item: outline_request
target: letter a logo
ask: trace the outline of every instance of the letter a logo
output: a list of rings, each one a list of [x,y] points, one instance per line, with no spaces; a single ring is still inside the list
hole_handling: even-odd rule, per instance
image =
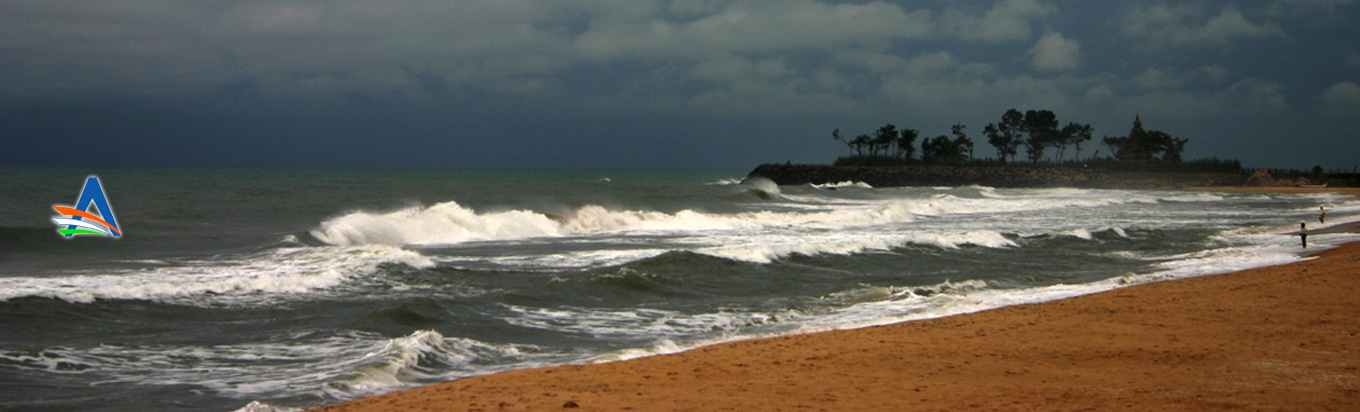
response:
[[[58,232],[68,238],[78,235],[96,235],[120,238],[122,235],[114,214],[97,176],[88,176],[74,207],[69,207],[53,205],[53,209],[63,216],[51,218],[60,228]],[[92,214],[87,211],[92,203],[99,215]]]

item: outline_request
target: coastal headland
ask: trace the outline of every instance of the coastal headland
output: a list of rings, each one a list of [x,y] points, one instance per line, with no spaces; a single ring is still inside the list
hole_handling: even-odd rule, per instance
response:
[[[1351,243],[1301,262],[1219,275],[1140,285],[1053,302],[1008,307],[966,315],[866,328],[736,342],[621,362],[522,370],[464,379],[332,405],[321,411],[486,411],[563,410],[606,411],[646,410],[700,411],[719,410],[770,411],[918,410],[923,411],[992,410],[1121,410],[1154,411],[1251,410],[1360,411],[1360,315],[1360,243]],[[1315,192],[1321,189],[1263,188],[1271,192]],[[1360,196],[1360,189],[1332,190]],[[1351,223],[1334,229],[1356,231]]]
[[[850,181],[866,183],[875,187],[923,186],[953,186],[976,185],[1004,188],[1035,187],[1112,188],[1127,189],[1152,188],[1176,188],[1242,185],[1246,180],[1245,176],[1228,173],[1177,173],[1123,172],[1094,168],[1058,167],[917,165],[886,167],[839,166],[823,164],[789,164],[768,163],[760,165],[748,174],[748,178],[763,177],[781,185],[828,184]]]

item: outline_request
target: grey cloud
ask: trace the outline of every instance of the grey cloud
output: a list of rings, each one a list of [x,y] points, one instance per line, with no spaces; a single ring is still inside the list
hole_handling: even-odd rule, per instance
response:
[[[692,21],[682,22],[668,20],[661,16],[639,21],[623,21],[596,25],[576,40],[576,47],[583,55],[607,59],[638,57],[693,58],[737,52],[768,52],[813,49],[850,45],[857,45],[924,37],[933,30],[929,11],[906,12],[896,5],[877,2],[862,4],[825,4],[808,0],[783,2],[764,2],[734,3],[718,12]]]
[[[994,42],[1025,41],[1031,40],[1031,27],[1034,21],[1042,18],[1056,11],[1056,7],[1036,0],[1004,0],[996,3],[994,7],[980,14],[971,10],[960,8],[950,8],[945,11],[941,19],[942,32],[945,36],[968,41]]]
[[[828,4],[811,0],[734,2],[617,0],[454,2],[418,0],[400,2],[338,1],[254,1],[211,3],[147,0],[118,5],[55,1],[17,4],[6,19],[2,70],[26,81],[6,84],[0,88],[11,96],[100,93],[200,95],[239,85],[238,91],[272,99],[358,93],[420,100],[467,86],[499,93],[532,94],[556,89],[562,72],[584,65],[678,61],[693,68],[690,75],[705,74],[735,53],[794,53],[849,49],[883,50],[903,41],[956,38],[971,41],[1028,41],[1032,22],[1057,10],[1036,0],[1004,0],[984,9],[906,10],[895,4],[880,2]],[[413,72],[439,74],[435,77],[412,76]],[[431,78],[447,84],[431,89]],[[820,67],[802,67],[808,74]]]
[[[1127,111],[1148,114],[1170,119],[1202,119],[1228,115],[1235,116],[1243,115],[1264,116],[1274,115],[1287,107],[1287,100],[1283,92],[1283,87],[1278,83],[1255,78],[1248,78],[1233,83],[1225,88],[1206,92],[1192,91],[1181,88],[1175,89],[1155,90],[1131,96],[1125,99]]]
[[[200,113],[267,111],[270,118],[306,117],[310,119],[360,118],[374,131],[399,122],[395,130],[441,130],[463,125],[493,137],[506,122],[521,123],[516,138],[531,140],[532,125],[554,124],[605,135],[620,118],[644,126],[651,118],[675,118],[672,135],[683,135],[704,124],[705,133],[738,123],[850,126],[848,122],[919,121],[924,133],[942,133],[955,121],[979,127],[1009,108],[1049,108],[1072,120],[1109,118],[1122,129],[1133,112],[1181,121],[1215,123],[1245,113],[1264,121],[1322,107],[1351,107],[1355,79],[1346,77],[1360,62],[1352,45],[1344,43],[1353,26],[1316,24],[1298,14],[1275,14],[1222,1],[1116,5],[1025,0],[933,0],[913,2],[786,0],[506,0],[490,1],[248,0],[225,2],[134,0],[116,2],[0,0],[0,109],[40,102],[56,107],[99,101],[147,101],[146,110],[194,101]],[[1331,11],[1341,19],[1354,14],[1354,0],[1262,0],[1255,5]],[[1260,64],[1290,53],[1287,63]],[[1331,70],[1312,70],[1320,62],[1331,62]],[[307,130],[347,129],[324,124]],[[423,122],[433,125],[419,129],[405,125]]]
[[[1325,90],[1319,98],[1323,104],[1323,108],[1329,115],[1338,116],[1353,116],[1360,115],[1360,86],[1353,82],[1341,82],[1332,85]]]
[[[1331,11],[1340,6],[1353,4],[1356,0],[1280,0],[1270,7],[1277,8],[1285,8],[1304,12],[1320,10]]]
[[[1081,61],[1080,44],[1074,39],[1065,38],[1061,33],[1053,32],[1045,35],[1037,41],[1031,50],[1032,57],[1031,66],[1037,70],[1058,71],[1075,69],[1079,66]]]
[[[1156,67],[1150,67],[1138,75],[1130,79],[1130,83],[1139,88],[1149,90],[1178,90],[1186,88],[1191,85],[1201,86],[1221,81],[1231,74],[1228,70],[1216,65],[1187,69],[1160,69]]]
[[[1252,23],[1236,8],[1225,5],[1217,15],[1208,18],[1203,6],[1192,4],[1170,6],[1157,4],[1145,7],[1138,7],[1119,17],[1120,31],[1126,36],[1145,40],[1154,47],[1208,45],[1223,45],[1240,38],[1258,38],[1283,37],[1286,33],[1275,23]]]
[[[1154,67],[1150,67],[1136,77],[1131,80],[1132,83],[1142,88],[1155,90],[1170,89],[1179,89],[1183,83],[1183,78],[1165,72]]]

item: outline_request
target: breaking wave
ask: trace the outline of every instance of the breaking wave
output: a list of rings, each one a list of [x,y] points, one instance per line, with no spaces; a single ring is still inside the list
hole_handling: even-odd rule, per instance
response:
[[[432,330],[423,330],[398,338],[390,339],[369,349],[361,358],[347,360],[342,375],[326,382],[323,387],[327,394],[336,399],[348,399],[379,394],[398,389],[433,383],[455,376],[471,374],[474,370],[484,374],[487,370],[475,366],[497,364],[508,365],[524,359],[518,347],[509,345],[494,345],[467,338],[447,338]]]
[[[148,300],[166,303],[198,305],[209,304],[227,304],[274,300],[283,297],[331,289],[356,279],[372,275],[382,263],[395,263],[422,268],[433,266],[433,261],[415,252],[385,246],[346,247],[328,247],[281,248],[243,258],[205,261],[190,261],[175,265],[112,273],[86,274],[58,277],[14,277],[0,278],[0,302],[25,297],[53,298],[72,303],[91,303],[97,300]]]
[[[304,332],[276,338],[279,342],[200,346],[106,344],[87,348],[56,347],[32,352],[0,352],[0,365],[65,374],[98,374],[111,380],[151,385],[197,385],[223,395],[246,398],[310,395],[331,400],[348,400],[496,370],[539,365],[520,352],[524,345],[497,345],[466,338],[447,338],[433,330],[421,330],[402,337],[388,338],[368,332],[347,332],[335,335],[313,332]],[[239,410],[253,412],[297,409],[253,402]],[[280,363],[295,365],[289,368],[277,368]]]
[[[424,207],[409,208],[387,213],[355,212],[326,220],[308,234],[312,237],[330,245],[447,245],[479,241],[500,241],[538,238],[623,233],[680,234],[789,228],[838,229],[851,227],[909,222],[920,218],[959,214],[998,213],[1069,207],[1090,207],[1140,199],[1078,198],[1074,199],[1014,198],[1003,201],[963,198],[944,194],[925,199],[904,199],[804,211],[765,211],[723,214],[689,210],[672,213],[641,210],[613,210],[597,205],[585,206],[569,213],[553,214],[522,210],[479,212],[451,201]]]
[[[827,255],[850,255],[871,252],[884,252],[910,245],[932,246],[947,249],[956,249],[962,246],[978,246],[992,248],[1015,247],[1016,243],[996,231],[972,231],[961,233],[911,233],[872,235],[851,237],[833,233],[813,234],[761,239],[763,241],[698,249],[696,253],[751,263],[766,263],[796,255],[808,256]]]
[[[820,184],[811,184],[811,186],[820,189],[828,189],[851,188],[851,187],[865,189],[873,189],[873,186],[863,182],[851,181],[842,181],[844,182]]]

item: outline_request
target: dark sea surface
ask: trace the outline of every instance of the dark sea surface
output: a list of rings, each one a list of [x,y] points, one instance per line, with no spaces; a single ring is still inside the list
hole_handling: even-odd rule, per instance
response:
[[[1328,223],[1360,220],[1360,202],[1346,196],[968,187],[873,188],[852,182],[823,186],[776,186],[767,181],[741,182],[744,172],[111,169],[0,169],[0,411],[176,411],[293,410],[479,374],[530,367],[627,359],[739,339],[891,323],[1069,297],[1152,281],[1221,273],[1303,259],[1296,231],[1301,220],[1316,226],[1318,206],[1328,207]],[[58,235],[51,206],[73,204],[87,175],[99,175],[124,235],[121,239]],[[1358,239],[1356,234],[1310,235],[1310,252]]]

